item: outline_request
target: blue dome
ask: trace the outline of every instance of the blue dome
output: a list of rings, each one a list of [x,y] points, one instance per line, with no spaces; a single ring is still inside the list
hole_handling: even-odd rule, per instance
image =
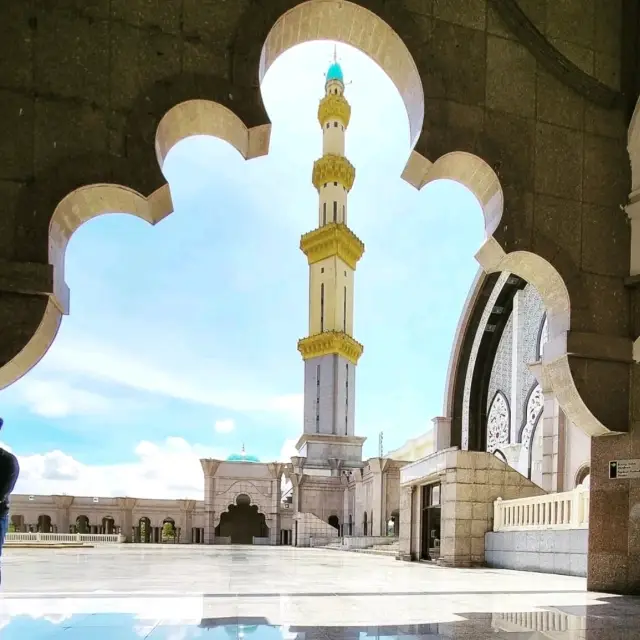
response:
[[[339,63],[333,62],[329,68],[326,75],[326,82],[330,81],[335,80],[339,81],[343,83],[344,81],[343,72]]]
[[[239,454],[232,454],[228,456],[227,461],[232,462],[244,462],[259,463],[260,461],[256,456],[250,455],[243,452]]]

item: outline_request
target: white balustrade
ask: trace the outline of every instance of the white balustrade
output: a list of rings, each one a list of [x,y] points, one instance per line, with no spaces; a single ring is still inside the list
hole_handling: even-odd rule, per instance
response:
[[[84,534],[62,533],[28,533],[12,532],[6,534],[6,542],[41,543],[93,543],[97,544],[110,543],[121,543],[125,541],[124,535],[116,534]]]
[[[571,491],[510,500],[503,500],[499,498],[494,503],[494,531],[515,531],[561,529],[587,529],[589,525],[589,488],[579,487]]]

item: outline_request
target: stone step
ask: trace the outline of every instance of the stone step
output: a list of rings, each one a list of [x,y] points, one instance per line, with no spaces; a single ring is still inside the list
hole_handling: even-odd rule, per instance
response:
[[[386,549],[378,548],[378,549],[371,547],[372,548],[353,549],[354,552],[373,555],[378,555],[382,556],[395,557],[399,554],[397,549]]]

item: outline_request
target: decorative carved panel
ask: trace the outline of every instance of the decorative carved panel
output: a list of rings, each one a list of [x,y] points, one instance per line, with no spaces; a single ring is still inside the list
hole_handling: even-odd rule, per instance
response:
[[[488,416],[487,427],[487,451],[492,453],[501,446],[509,443],[510,419],[510,412],[508,403],[504,394],[499,390],[492,401]]]

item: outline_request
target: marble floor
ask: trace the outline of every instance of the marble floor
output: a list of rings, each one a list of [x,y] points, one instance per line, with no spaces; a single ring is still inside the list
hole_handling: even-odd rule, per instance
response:
[[[227,638],[266,639],[410,638],[465,640],[635,640],[640,638],[640,599],[585,592],[585,579],[571,577],[487,569],[448,569],[422,564],[397,562],[393,558],[315,549],[297,549],[289,547],[231,547],[114,545],[88,549],[7,549],[3,562],[0,607],[0,639],[5,640],[70,640],[89,637],[93,640],[140,638],[178,640]]]

